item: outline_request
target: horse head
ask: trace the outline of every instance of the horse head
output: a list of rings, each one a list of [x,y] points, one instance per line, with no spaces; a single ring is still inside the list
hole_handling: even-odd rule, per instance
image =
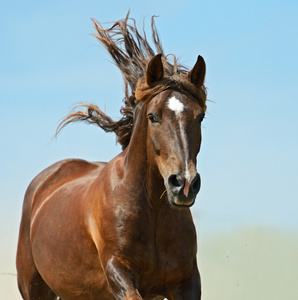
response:
[[[170,204],[176,207],[189,207],[194,204],[196,196],[200,189],[201,183],[200,176],[196,168],[196,157],[200,150],[201,140],[201,123],[205,114],[205,102],[200,99],[204,81],[206,68],[204,60],[200,55],[194,67],[189,73],[175,75],[169,78],[164,75],[164,68],[161,55],[157,55],[150,60],[147,69],[146,76],[142,84],[145,86],[143,95],[146,95],[146,91],[152,90],[154,96],[147,100],[146,111],[147,119],[147,159],[151,165],[156,166],[163,179],[167,194]],[[163,87],[167,86],[169,87],[158,93],[158,86]],[[143,94],[137,91],[136,96]]]

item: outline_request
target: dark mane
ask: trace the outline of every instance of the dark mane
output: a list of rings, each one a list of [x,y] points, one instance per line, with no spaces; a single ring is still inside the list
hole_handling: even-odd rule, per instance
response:
[[[74,111],[67,115],[59,124],[56,133],[57,135],[67,124],[78,121],[85,121],[92,124],[96,124],[107,132],[115,132],[118,141],[124,150],[129,143],[130,139],[131,131],[134,121],[134,110],[139,101],[148,101],[161,92],[168,89],[182,90],[194,96],[199,102],[202,107],[206,110],[206,91],[204,86],[200,89],[196,88],[187,77],[188,69],[177,63],[176,57],[172,54],[165,56],[155,24],[153,15],[151,22],[152,38],[156,52],[151,48],[146,37],[145,31],[141,34],[138,30],[134,19],[130,19],[128,13],[126,18],[115,23],[108,29],[104,29],[98,21],[92,20],[95,26],[97,33],[93,34],[107,50],[112,57],[114,62],[122,73],[125,85],[125,92],[124,105],[121,109],[122,118],[118,121],[114,121],[95,105],[89,104],[83,104],[75,107]],[[161,54],[164,71],[164,78],[157,83],[149,87],[146,83],[145,76],[148,63],[157,54]],[[172,62],[167,58],[172,55]],[[80,106],[84,111],[77,110]]]

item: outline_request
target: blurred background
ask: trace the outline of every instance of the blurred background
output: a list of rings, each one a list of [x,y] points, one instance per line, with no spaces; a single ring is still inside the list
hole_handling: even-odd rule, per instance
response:
[[[112,1],[43,1],[21,1],[11,0],[0,4],[0,101],[1,105],[0,132],[1,147],[0,190],[0,299],[20,299],[16,281],[15,256],[24,193],[32,178],[49,165],[61,159],[74,157],[95,161],[108,161],[121,151],[114,135],[105,133],[98,128],[81,123],[67,126],[57,138],[53,139],[57,125],[76,103],[84,101],[94,103],[115,119],[120,117],[119,111],[124,95],[121,75],[105,51],[92,35],[95,31],[90,18],[95,18],[107,27],[109,22],[124,18],[128,10],[141,29],[144,20],[148,38],[150,34],[150,16],[157,15],[156,23],[166,54],[173,53],[179,57],[181,63],[192,68],[199,54],[204,57],[207,65],[208,111],[203,124],[203,140],[197,166],[202,178],[202,188],[192,210],[197,229],[199,246],[198,259],[203,285],[203,300],[284,300],[293,300],[298,298],[298,191],[298,140],[297,136],[298,86],[298,2],[293,0],[273,1],[218,0]]]

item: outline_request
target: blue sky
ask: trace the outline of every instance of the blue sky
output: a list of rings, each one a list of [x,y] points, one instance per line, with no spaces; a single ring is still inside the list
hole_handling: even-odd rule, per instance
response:
[[[1,194],[0,229],[0,244],[5,241],[13,254],[15,249],[23,196],[26,188],[35,175],[49,165],[63,158],[76,157],[92,160],[109,160],[121,151],[113,135],[102,132],[98,128],[82,124],[68,126],[54,141],[52,138],[58,123],[75,103],[83,101],[95,103],[117,119],[123,96],[123,85],[120,73],[110,61],[109,56],[91,35],[94,31],[91,18],[104,22],[116,21],[126,16],[128,9],[141,27],[144,17],[149,31],[150,16],[159,15],[156,21],[166,54],[173,53],[180,57],[181,62],[191,68],[199,54],[205,58],[207,66],[206,84],[209,92],[208,112],[203,127],[203,141],[198,160],[198,168],[202,178],[202,188],[193,211],[201,234],[254,225],[272,226],[298,232],[298,171],[298,123],[297,119],[298,103],[298,2],[293,0],[273,1],[221,1],[217,0],[201,1],[113,1],[76,1],[9,1],[1,4],[0,28],[1,32],[0,49],[1,152],[0,187]]]

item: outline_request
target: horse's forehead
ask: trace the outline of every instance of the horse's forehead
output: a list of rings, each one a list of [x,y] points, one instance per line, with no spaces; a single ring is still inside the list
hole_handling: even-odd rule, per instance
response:
[[[186,95],[177,93],[172,93],[167,98],[164,104],[164,108],[175,114],[177,117],[180,116],[191,113],[195,115],[201,112],[201,108],[198,103],[197,103]]]
[[[151,100],[151,105],[157,108],[164,109],[164,108],[169,109],[172,111],[182,112],[188,105],[189,100],[188,102],[187,96],[181,94],[176,92],[170,91],[165,91],[160,94]]]
[[[174,96],[173,96],[169,98],[167,102],[167,105],[170,110],[174,111],[177,116],[181,114],[181,113],[185,108],[185,104],[183,104],[181,100],[178,99]]]
[[[167,102],[167,107],[172,111],[175,113],[176,117],[180,117],[183,111],[184,111],[188,108],[188,104],[179,99],[174,96],[173,96],[169,98]]]
[[[176,91],[166,91],[153,98],[149,104],[149,110],[162,111],[166,112],[167,110],[170,114],[174,113],[177,117],[181,117],[183,115],[188,114],[192,114],[195,116],[203,111],[201,107],[195,100],[183,93],[180,93]]]

